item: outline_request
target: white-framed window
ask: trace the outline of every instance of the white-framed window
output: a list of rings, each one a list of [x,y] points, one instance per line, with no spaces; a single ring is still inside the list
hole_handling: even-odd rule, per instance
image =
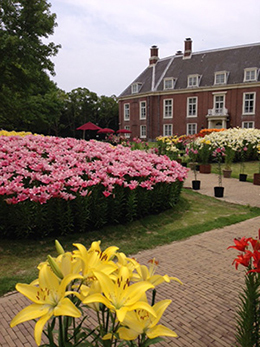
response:
[[[146,101],[141,101],[139,105],[140,105],[140,119],[146,119]]]
[[[163,111],[163,118],[172,118],[173,116],[173,99],[165,99],[163,102],[164,106]]]
[[[197,123],[188,123],[187,126],[187,135],[193,135],[197,133]]]
[[[140,138],[146,138],[147,135],[146,130],[146,125],[141,125],[140,128]]]
[[[216,94],[215,96],[214,94],[214,113],[217,114],[224,114],[225,104],[225,95],[220,95]]]
[[[131,86],[131,90],[132,94],[138,93],[140,91],[142,84],[137,82],[133,83]]]
[[[164,90],[173,89],[174,89],[175,84],[176,80],[173,78],[165,78],[164,81]]]
[[[131,126],[127,125],[123,127],[125,128],[123,129],[129,130],[130,132],[130,127]],[[130,138],[130,133],[125,133],[124,136],[125,134],[125,138]]]
[[[225,84],[227,83],[227,79],[228,73],[225,71],[218,71],[220,72],[215,72],[215,77],[214,84]]]
[[[164,124],[163,127],[163,136],[172,136],[173,134],[173,128],[172,124]]]
[[[248,68],[244,69],[244,82],[246,82],[257,81],[258,73],[258,69],[256,68]]]
[[[187,100],[187,117],[197,117],[197,103],[198,97],[188,97]]]
[[[129,121],[130,119],[130,104],[124,104],[124,119],[125,121]]]
[[[244,121],[246,122],[242,122],[242,128],[248,128],[246,129],[253,128],[254,128],[254,121]]]
[[[252,93],[244,93],[243,96],[243,114],[246,115],[251,115],[255,114],[255,101],[256,93],[254,92],[250,92]]]
[[[187,86],[190,87],[198,87],[199,85],[200,80],[201,76],[197,74],[193,74],[195,75],[189,75],[188,77]]]

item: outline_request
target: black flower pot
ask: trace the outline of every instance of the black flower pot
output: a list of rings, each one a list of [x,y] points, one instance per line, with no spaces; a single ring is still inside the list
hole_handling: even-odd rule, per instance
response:
[[[247,174],[239,174],[239,181],[241,181],[245,182],[247,179]]]
[[[214,187],[214,196],[220,198],[224,196],[224,187],[216,186],[218,187]]]
[[[200,185],[201,181],[199,180],[193,180],[192,183],[192,189],[195,190],[200,190]]]

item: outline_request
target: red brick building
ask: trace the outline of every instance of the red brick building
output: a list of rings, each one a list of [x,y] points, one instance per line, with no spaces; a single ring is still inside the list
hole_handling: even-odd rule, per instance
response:
[[[231,127],[260,128],[260,82],[259,78],[260,62],[260,43],[199,52],[192,52],[192,40],[188,37],[184,43],[184,52],[177,51],[175,55],[160,59],[158,55],[158,46],[151,46],[150,53],[149,65],[119,97],[119,118],[120,128],[128,129],[132,131],[131,137],[138,137],[149,140],[154,140],[158,135],[193,134],[204,128],[227,128]]]

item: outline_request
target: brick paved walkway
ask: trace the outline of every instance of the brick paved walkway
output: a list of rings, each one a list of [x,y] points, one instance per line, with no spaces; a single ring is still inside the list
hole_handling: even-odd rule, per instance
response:
[[[256,236],[260,225],[260,215],[259,217],[227,227],[210,231],[190,238],[183,241],[176,242],[150,250],[141,252],[135,256],[142,264],[154,257],[160,261],[159,273],[179,277],[185,285],[181,285],[177,283],[165,284],[158,287],[157,300],[169,298],[173,301],[163,318],[162,323],[170,327],[178,334],[179,338],[166,339],[160,346],[197,347],[230,347],[234,345],[235,311],[239,291],[243,283],[243,269],[235,270],[231,263],[236,255],[236,250],[227,250],[228,246],[232,244],[235,237],[250,236]],[[34,323],[30,322],[19,325],[12,329],[8,325],[15,314],[28,304],[27,300],[19,294],[14,293],[0,298],[0,346],[13,347],[36,347],[33,337],[33,331]],[[244,189],[241,189],[241,184],[246,184],[245,191],[251,191],[252,204],[258,206],[259,191],[260,187],[254,186],[250,183],[239,182],[235,179],[225,183],[230,187],[234,184],[234,188],[230,188],[228,195],[233,195],[234,189],[240,197],[240,203],[251,204],[250,200],[244,202],[245,198]],[[218,179],[211,173],[210,175],[202,175],[201,179],[205,189],[204,194],[211,195],[212,182]],[[206,192],[206,183],[212,180],[211,185]],[[189,178],[184,185],[189,186]]]

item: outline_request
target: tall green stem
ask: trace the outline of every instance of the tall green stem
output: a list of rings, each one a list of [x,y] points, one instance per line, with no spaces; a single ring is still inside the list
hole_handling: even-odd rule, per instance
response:
[[[260,281],[259,274],[253,273],[247,273],[245,277],[245,287],[240,295],[240,305],[237,314],[237,331],[236,336],[237,346],[244,347],[260,347],[259,336],[259,323],[260,316],[259,311],[260,307],[259,302],[259,295]]]
[[[59,347],[65,347],[64,340],[64,336],[63,325],[62,316],[59,316]]]

